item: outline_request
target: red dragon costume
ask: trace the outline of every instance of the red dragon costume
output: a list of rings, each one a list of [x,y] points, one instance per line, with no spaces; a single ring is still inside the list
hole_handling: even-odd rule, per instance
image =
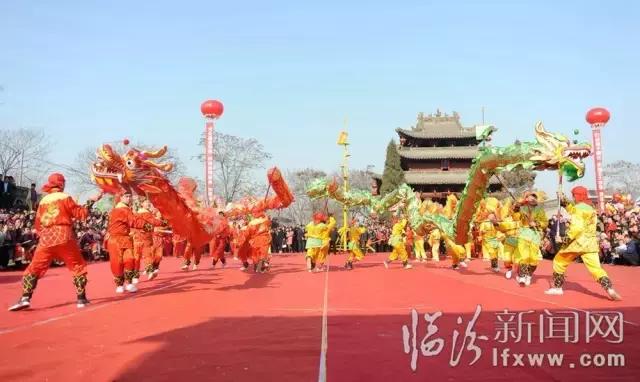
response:
[[[153,205],[169,223],[174,233],[185,238],[192,248],[201,249],[212,240],[220,223],[215,208],[200,208],[191,191],[195,190],[186,186],[186,192],[178,192],[164,175],[174,167],[169,163],[160,164],[151,160],[164,156],[167,150],[166,146],[157,151],[146,151],[130,148],[125,155],[118,154],[110,145],[104,144],[97,151],[97,158],[91,167],[93,180],[104,192],[113,193],[129,190],[139,195],[145,195]],[[261,268],[269,265],[264,253],[269,249],[265,236],[265,227],[270,226],[270,220],[264,214],[266,210],[285,208],[292,203],[293,197],[278,168],[274,167],[269,170],[267,174],[270,188],[274,190],[275,195],[258,200],[250,198],[231,205],[225,214],[230,218],[252,215],[262,221],[246,231],[245,247],[239,242],[239,256],[251,257],[261,263]],[[250,254],[245,256],[247,244],[250,249]]]
[[[97,149],[97,160],[91,165],[92,177],[97,186],[107,193],[117,194],[124,190],[146,197],[168,222],[176,234],[185,238],[195,247],[203,247],[211,238],[210,228],[199,220],[197,213],[188,206],[186,201],[177,191],[166,177],[166,173],[173,169],[173,165],[169,163],[155,163],[153,159],[161,158],[168,151],[166,146],[156,151],[145,151],[133,148],[129,149],[124,155],[119,154],[107,143]],[[212,225],[216,222],[208,222]]]
[[[270,218],[265,214],[266,210],[285,208],[293,202],[293,197],[282,175],[278,169],[274,167],[268,171],[269,188],[274,190],[275,195],[261,199],[257,199],[254,197],[246,198],[237,203],[230,204],[226,210],[226,215],[231,218],[243,217],[247,217],[248,223],[242,228],[238,237],[238,256],[243,262],[243,270],[248,269],[248,259],[251,258],[254,266],[254,270],[259,273],[265,272],[269,266],[269,249],[271,242],[271,236],[270,232],[271,222]]]

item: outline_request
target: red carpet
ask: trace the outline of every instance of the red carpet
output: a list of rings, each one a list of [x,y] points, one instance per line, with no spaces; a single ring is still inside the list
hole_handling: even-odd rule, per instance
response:
[[[160,277],[151,282],[141,281],[138,294],[115,295],[107,263],[91,264],[88,295],[93,305],[78,311],[70,276],[64,267],[53,269],[41,280],[29,310],[10,314],[6,309],[20,295],[20,273],[0,273],[2,308],[0,312],[0,381],[179,381],[317,381],[321,374],[329,381],[480,380],[582,380],[637,380],[640,368],[637,358],[640,351],[640,286],[633,281],[640,276],[638,268],[612,267],[606,268],[625,301],[610,302],[580,263],[570,267],[564,296],[544,296],[551,274],[549,261],[542,264],[531,288],[520,288],[515,282],[490,272],[488,263],[475,260],[467,271],[453,271],[444,267],[450,262],[418,264],[411,270],[404,270],[396,263],[388,271],[380,264],[385,255],[370,256],[352,272],[342,270],[343,256],[332,256],[329,273],[310,274],[303,270],[303,257],[299,256],[274,256],[271,273],[260,275],[241,273],[235,261],[225,270],[209,270],[207,257],[198,271],[180,272],[177,259],[168,258],[162,263]],[[500,319],[517,329],[517,315],[500,314],[506,309],[511,313],[533,311],[522,316],[523,328],[531,328],[531,340],[511,338],[502,344]],[[464,332],[478,305],[482,310],[472,330],[477,336],[475,343],[481,354],[477,362],[469,366],[476,354]],[[421,348],[427,329],[424,313],[443,312],[434,322],[438,331],[424,341],[425,349],[439,354],[424,357]],[[622,343],[609,343],[620,339],[620,331],[611,331],[607,321],[616,324],[615,317],[595,314],[602,311],[619,312],[624,318]],[[563,366],[549,366],[547,357],[540,366],[528,366],[530,356],[535,361],[538,355],[563,354]],[[621,362],[616,353],[624,356],[625,367],[582,365],[579,360],[583,360]],[[321,364],[323,313],[326,309],[326,375]],[[412,342],[411,308],[418,310],[416,345]],[[506,368],[501,357],[504,348],[510,349]],[[417,354],[415,373],[411,368],[412,352]],[[403,325],[407,325],[407,344],[403,339]],[[564,343],[567,323],[570,343]],[[588,328],[586,312],[592,314]],[[593,334],[587,343],[587,328]],[[454,332],[459,332],[454,349]],[[459,354],[459,364],[452,366]]]

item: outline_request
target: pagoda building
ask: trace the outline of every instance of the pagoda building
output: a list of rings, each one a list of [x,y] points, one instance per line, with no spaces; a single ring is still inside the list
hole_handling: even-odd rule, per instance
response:
[[[466,128],[461,125],[459,115],[454,111],[452,115],[442,114],[439,110],[434,114],[425,115],[419,112],[417,119],[417,123],[409,129],[396,129],[399,139],[398,152],[401,158],[401,166],[404,172],[405,181],[416,191],[421,193],[422,198],[429,198],[439,201],[444,201],[449,193],[460,195],[464,189],[473,159],[478,155],[480,144],[487,140],[494,128],[485,126]],[[502,189],[499,179],[491,178],[488,192],[496,192]]]

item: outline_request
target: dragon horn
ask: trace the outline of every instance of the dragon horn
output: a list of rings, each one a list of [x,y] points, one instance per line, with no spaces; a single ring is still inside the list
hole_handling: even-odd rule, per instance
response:
[[[165,155],[167,151],[168,147],[166,145],[156,151],[142,151],[141,154],[147,158],[159,158]]]
[[[144,163],[150,167],[158,169],[162,171],[167,172],[171,171],[173,168],[173,164],[171,163],[161,163],[161,164],[153,162],[153,161],[146,160],[142,163]]]

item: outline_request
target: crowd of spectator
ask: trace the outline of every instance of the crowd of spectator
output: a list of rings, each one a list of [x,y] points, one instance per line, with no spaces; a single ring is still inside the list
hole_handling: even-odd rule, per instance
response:
[[[625,208],[624,204],[619,203],[610,208],[606,208],[604,213],[600,216],[598,228],[601,253],[601,257],[604,263],[608,263],[639,266],[640,264],[640,234],[639,230],[640,220],[640,206],[635,206],[632,208]]]
[[[605,211],[599,215],[597,229],[597,237],[600,259],[603,264],[631,265],[636,266],[640,265],[640,202],[635,205],[612,202],[606,205]],[[565,235],[568,222],[566,217],[559,218],[554,215],[550,220],[542,246],[543,252],[546,258],[552,258],[559,249],[559,243],[556,243],[556,237]]]
[[[22,266],[31,261],[37,242],[37,237],[34,231],[35,210],[30,210],[26,207],[0,210],[0,270]],[[109,259],[103,244],[108,219],[106,214],[94,211],[85,222],[75,222],[74,227],[84,258],[88,261],[96,261]],[[56,266],[63,264],[55,261]]]

